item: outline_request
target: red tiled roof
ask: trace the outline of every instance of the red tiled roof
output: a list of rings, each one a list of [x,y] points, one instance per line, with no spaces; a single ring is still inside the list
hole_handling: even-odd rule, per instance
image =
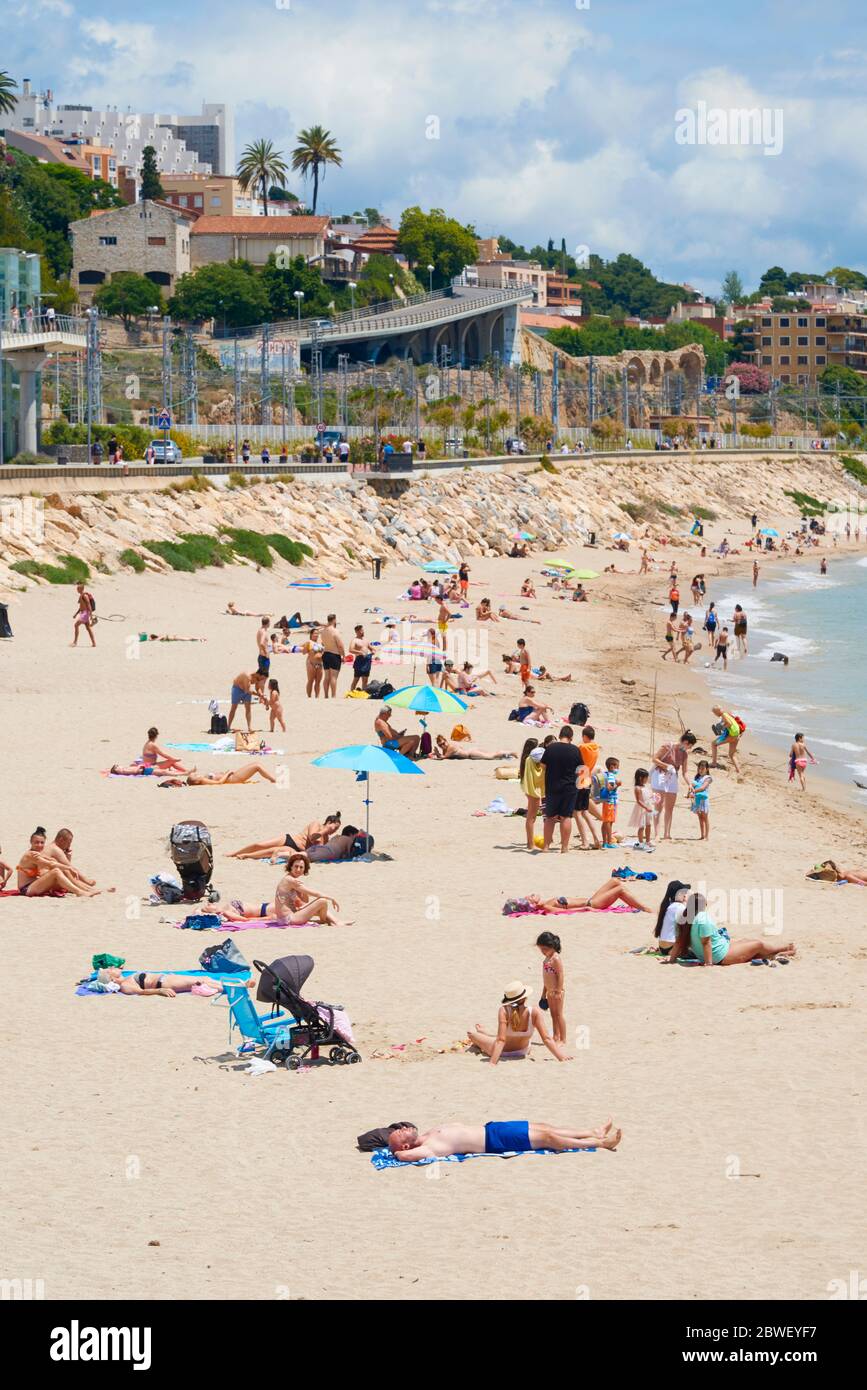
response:
[[[381,251],[392,252],[399,238],[399,232],[396,228],[384,227],[369,228],[361,237],[351,243],[353,251],[369,254]]]
[[[330,222],[330,217],[299,215],[295,216],[271,216],[265,217],[249,216],[200,218],[191,231],[191,235],[214,234],[253,235],[306,236],[324,233]]]

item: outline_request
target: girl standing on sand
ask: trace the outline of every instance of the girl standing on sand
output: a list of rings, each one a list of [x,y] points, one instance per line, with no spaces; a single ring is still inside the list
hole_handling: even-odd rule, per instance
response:
[[[543,954],[543,992],[538,1007],[550,1010],[552,1031],[554,1041],[563,1044],[567,1041],[564,1013],[565,987],[563,962],[561,956],[561,942],[559,937],[547,931],[540,934],[536,941],[536,945]]]
[[[270,723],[270,730],[273,734],[277,723],[285,734],[286,730],[278,681],[272,678],[269,682],[269,697],[268,704]]]
[[[801,731],[795,734],[789,757],[789,781],[794,781],[796,774],[802,791],[806,791],[806,780],[805,773],[808,759],[815,766],[817,762],[804,741],[804,735]]]
[[[634,799],[635,803],[629,823],[630,828],[635,830],[639,848],[651,850],[651,834],[654,824],[654,814],[659,797],[650,789],[648,770],[639,767],[634,774]]]
[[[705,760],[701,760],[698,764],[696,773],[693,779],[689,794],[692,803],[691,810],[698,815],[700,830],[700,839],[709,840],[709,787],[712,782],[709,763]]]

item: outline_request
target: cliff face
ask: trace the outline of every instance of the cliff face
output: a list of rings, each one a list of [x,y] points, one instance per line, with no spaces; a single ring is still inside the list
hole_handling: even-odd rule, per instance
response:
[[[515,530],[533,534],[532,552],[565,548],[595,530],[603,544],[616,529],[689,547],[697,544],[686,535],[697,507],[721,520],[742,522],[751,512],[797,519],[802,509],[785,493],[797,491],[829,504],[867,508],[867,492],[858,489],[833,456],[807,455],[773,458],[752,455],[728,456],[704,452],[629,459],[588,459],[555,465],[557,474],[536,469],[502,472],[462,471],[445,476],[418,475],[400,496],[382,496],[362,478],[331,484],[269,482],[236,491],[51,495],[43,499],[30,496],[4,504],[0,540],[0,593],[37,582],[9,568],[17,560],[52,562],[67,554],[86,562],[91,570],[122,570],[121,553],[129,548],[140,552],[149,571],[166,571],[165,562],[142,547],[145,541],[172,540],[187,532],[216,535],[222,525],[264,533],[278,533],[310,545],[315,553],[304,569],[332,578],[367,565],[373,556],[419,564],[436,557],[456,562],[463,556],[506,554]]]

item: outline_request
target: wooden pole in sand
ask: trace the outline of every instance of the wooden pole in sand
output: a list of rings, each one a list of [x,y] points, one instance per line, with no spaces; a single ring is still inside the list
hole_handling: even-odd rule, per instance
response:
[[[655,718],[657,698],[657,693],[658,673],[654,674],[654,685],[651,720],[651,734],[649,756],[652,758],[654,754],[655,736]]]

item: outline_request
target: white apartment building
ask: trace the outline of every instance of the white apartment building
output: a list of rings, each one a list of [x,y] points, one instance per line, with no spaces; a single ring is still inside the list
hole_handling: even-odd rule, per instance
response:
[[[204,103],[200,115],[183,115],[155,112],[145,113],[114,107],[99,109],[78,103],[56,103],[52,90],[37,92],[26,77],[14,98],[14,108],[4,119],[9,127],[38,135],[110,149],[114,152],[118,165],[137,173],[141,167],[143,149],[150,144],[156,150],[158,169],[168,174],[215,173],[234,174],[234,129],[231,109],[225,104]]]

